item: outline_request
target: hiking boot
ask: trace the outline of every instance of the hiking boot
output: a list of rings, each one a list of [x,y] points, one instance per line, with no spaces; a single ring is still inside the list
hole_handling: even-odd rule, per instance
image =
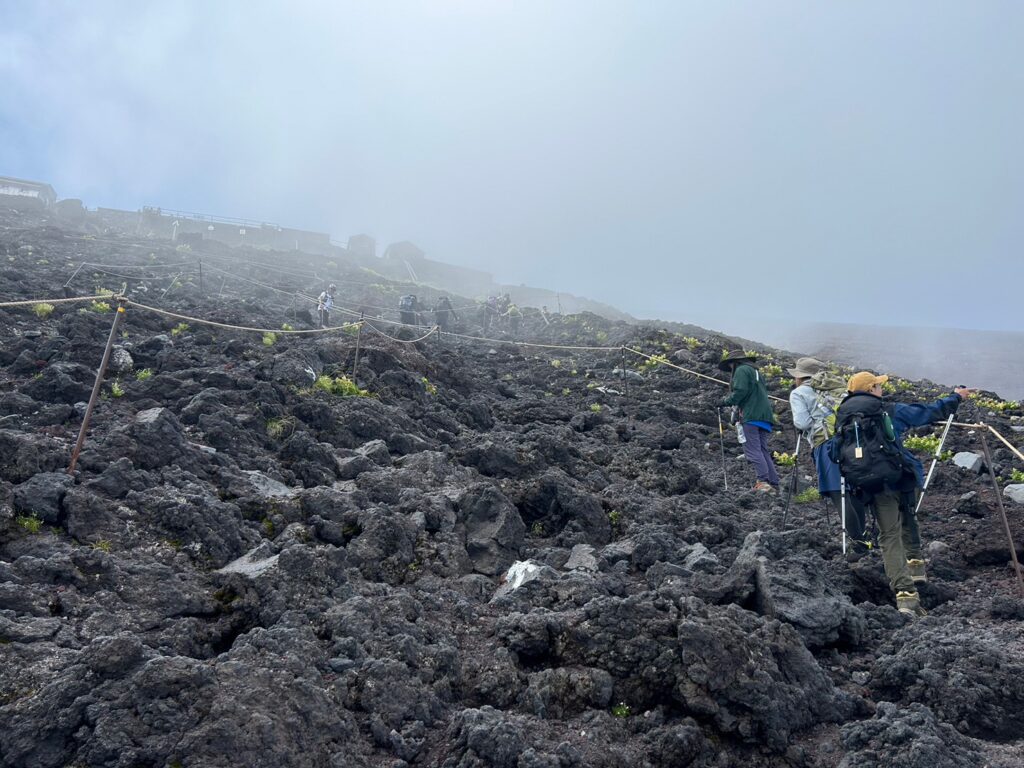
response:
[[[907,566],[914,583],[927,583],[927,577],[925,565],[925,561],[922,559],[915,558],[907,560]]]
[[[752,490],[757,492],[772,493],[776,490],[775,487],[768,483],[763,481],[759,481],[754,485]]]
[[[903,591],[896,592],[896,600],[898,611],[914,618],[922,617],[927,615],[927,611],[921,606],[919,596],[917,592]]]
[[[866,547],[851,546],[846,552],[845,557],[846,562],[851,563],[855,563],[867,555],[869,551]]]

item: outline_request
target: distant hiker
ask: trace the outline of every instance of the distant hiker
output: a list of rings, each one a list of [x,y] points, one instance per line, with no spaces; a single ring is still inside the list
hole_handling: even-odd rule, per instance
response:
[[[734,350],[719,362],[719,369],[731,373],[731,395],[720,403],[719,407],[739,406],[743,423],[742,430],[746,440],[743,444],[745,456],[755,471],[758,480],[752,489],[761,492],[771,492],[778,489],[780,480],[768,444],[768,438],[772,431],[775,418],[769,399],[764,380],[757,369],[751,365],[755,358],[741,350]]]
[[[435,317],[435,321],[441,332],[447,332],[451,324],[458,321],[458,316],[451,304],[450,299],[446,296],[442,296],[436,301],[434,309]]]
[[[488,332],[492,323],[498,314],[498,297],[491,295],[485,301],[480,310],[480,322],[484,333]]]
[[[917,489],[923,486],[923,467],[920,461],[902,445],[902,434],[908,429],[940,421],[955,413],[962,399],[976,390],[959,387],[950,395],[929,404],[884,403],[882,386],[889,377],[862,371],[851,376],[847,385],[849,393],[837,409],[836,436],[830,442],[831,457],[836,460],[852,494],[875,509],[885,572],[896,595],[897,608],[903,613],[913,616],[925,616],[915,583],[927,581],[918,525],[914,513]]]
[[[795,367],[789,370],[796,384],[789,397],[794,426],[811,447],[816,471],[819,495],[830,499],[837,510],[842,504],[839,466],[830,456],[824,443],[835,434],[836,409],[847,394],[846,381],[830,373],[826,364],[812,356],[797,359]],[[861,556],[870,549],[864,535],[865,519],[863,502],[850,496],[846,509],[845,524],[847,533],[853,541],[851,559]]]
[[[334,300],[336,289],[336,285],[332,283],[318,297],[318,311],[320,327],[324,328],[328,327],[330,313],[334,306]]]
[[[522,311],[514,304],[510,304],[503,315],[507,321],[509,333],[514,336],[518,333],[523,317]]]
[[[408,325],[418,325],[418,304],[417,297],[411,293],[400,297],[398,306],[399,308],[401,323]]]

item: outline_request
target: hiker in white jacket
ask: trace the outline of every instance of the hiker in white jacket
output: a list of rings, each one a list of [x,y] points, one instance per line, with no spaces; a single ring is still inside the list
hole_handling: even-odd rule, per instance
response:
[[[332,283],[318,297],[318,308],[320,327],[325,329],[329,324],[329,315],[334,306],[334,297],[336,289],[336,285]]]
[[[811,446],[815,465],[820,495],[831,499],[837,509],[841,503],[840,473],[838,465],[832,461],[824,444],[834,434],[835,408],[846,393],[845,383],[839,378],[830,374],[826,364],[812,357],[797,359],[795,368],[789,370],[797,385],[791,392],[789,397],[794,425]],[[853,541],[852,557],[858,557],[867,550],[864,531],[865,515],[863,504],[848,496],[846,528]]]

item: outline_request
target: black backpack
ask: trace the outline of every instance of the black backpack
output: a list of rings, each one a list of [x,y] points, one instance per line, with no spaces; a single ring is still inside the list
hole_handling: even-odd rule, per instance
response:
[[[829,457],[837,463],[848,486],[855,491],[877,493],[885,489],[900,490],[913,471],[897,443],[890,415],[880,400],[869,400],[854,405],[845,401],[837,413],[836,433],[828,445]]]

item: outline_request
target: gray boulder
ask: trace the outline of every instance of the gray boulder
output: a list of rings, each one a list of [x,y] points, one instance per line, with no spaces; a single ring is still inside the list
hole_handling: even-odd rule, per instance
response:
[[[15,487],[13,493],[14,508],[22,514],[34,515],[50,525],[60,525],[63,519],[62,501],[69,488],[74,485],[74,479],[65,473],[45,472],[37,475]]]
[[[1024,505],[1024,484],[1012,484],[1005,487],[1003,491],[1004,496],[1017,504],[1021,504]]]
[[[464,492],[457,502],[458,513],[465,529],[466,549],[473,563],[474,570],[485,575],[496,575],[508,568],[517,557],[525,536],[526,527],[516,508],[499,490],[489,485],[479,485]]]
[[[980,474],[985,470],[984,458],[979,454],[971,452],[957,452],[953,458],[953,463],[957,466],[968,471]]]

